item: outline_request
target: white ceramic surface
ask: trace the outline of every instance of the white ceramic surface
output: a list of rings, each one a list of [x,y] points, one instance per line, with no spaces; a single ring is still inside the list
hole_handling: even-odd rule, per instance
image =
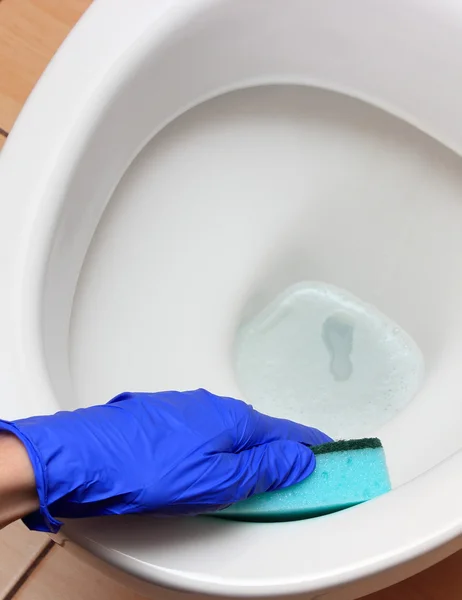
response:
[[[151,517],[68,522],[63,535],[127,572],[161,585],[210,594],[253,596],[304,593],[306,598],[351,598],[397,579],[407,563],[427,553],[414,570],[442,556],[441,545],[456,549],[462,526],[460,359],[462,344],[460,255],[462,214],[460,154],[462,142],[460,58],[462,54],[462,6],[456,1],[286,0],[96,0],[52,61],[21,114],[1,154],[0,294],[0,342],[2,417],[9,418],[101,401],[123,388],[208,387],[219,393],[239,394],[228,355],[240,318],[262,306],[285,286],[304,278],[329,281],[376,305],[412,335],[426,356],[427,376],[423,390],[407,409],[378,432],[385,444],[395,490],[383,498],[333,516],[296,523],[257,525],[201,519],[158,522]],[[415,127],[343,94],[296,87],[272,87],[236,92],[197,107],[158,133],[186,110],[225,92],[267,84],[299,84],[337,91],[381,107]],[[239,153],[236,132],[249,131]]]

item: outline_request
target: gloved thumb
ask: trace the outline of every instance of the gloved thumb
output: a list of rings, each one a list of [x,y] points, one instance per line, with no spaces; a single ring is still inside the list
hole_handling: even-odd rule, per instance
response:
[[[298,442],[287,440],[278,440],[269,443],[260,445],[234,455],[233,460],[240,484],[237,490],[238,497],[235,502],[245,499],[253,495],[268,491],[272,491],[288,487],[301,481],[307,477],[314,471],[316,463],[315,456],[310,448]]]

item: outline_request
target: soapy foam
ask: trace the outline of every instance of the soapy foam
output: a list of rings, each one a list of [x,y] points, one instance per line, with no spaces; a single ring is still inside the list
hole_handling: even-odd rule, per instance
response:
[[[341,289],[322,283],[300,283],[289,288],[254,318],[240,328],[237,335],[235,363],[237,378],[246,400],[263,412],[319,427],[334,437],[358,437],[369,434],[397,415],[416,394],[422,382],[424,368],[422,355],[418,347],[406,332],[375,308]]]

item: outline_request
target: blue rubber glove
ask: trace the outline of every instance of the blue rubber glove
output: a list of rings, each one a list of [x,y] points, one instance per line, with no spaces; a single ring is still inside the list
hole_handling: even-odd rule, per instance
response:
[[[31,529],[56,532],[62,524],[56,518],[151,512],[161,515],[192,515],[217,510],[257,493],[282,488],[296,483],[310,475],[315,468],[315,457],[308,446],[331,441],[329,437],[315,429],[260,414],[244,402],[216,396],[204,390],[187,392],[123,393],[105,405],[10,422],[0,421],[0,429],[12,432],[24,443],[33,466],[41,509],[23,519]]]

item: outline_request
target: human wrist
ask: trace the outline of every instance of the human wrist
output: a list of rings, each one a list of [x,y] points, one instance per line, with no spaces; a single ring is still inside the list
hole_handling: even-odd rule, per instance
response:
[[[0,435],[7,435],[16,440],[15,447],[20,448],[17,444],[21,444],[29,462],[35,482],[35,503],[30,510],[22,510],[19,516],[29,528],[41,531],[54,532],[58,531],[61,523],[52,516],[48,508],[49,498],[48,471],[50,467],[50,455],[44,457],[41,452],[40,441],[36,439],[37,435],[41,438],[45,438],[53,434],[52,428],[44,426],[51,417],[31,417],[33,418],[10,422],[0,420]],[[59,448],[54,446],[50,454],[59,452]],[[25,461],[24,452],[21,459]]]
[[[0,528],[32,512],[38,508],[39,503],[36,489],[34,471],[24,444],[13,433],[0,431]]]
[[[38,508],[22,518],[27,527],[34,530],[57,533],[62,525],[61,518],[91,516],[102,512],[101,502],[96,502],[98,513],[93,512],[93,504],[89,499],[99,494],[104,504],[110,508],[111,499],[104,486],[108,483],[104,473],[108,465],[114,462],[113,450],[105,441],[106,434],[118,438],[125,425],[126,414],[108,404],[70,411],[61,411],[52,415],[37,416],[9,422],[0,420],[0,431],[7,431],[16,436],[24,445],[33,468],[38,499]],[[112,419],[108,416],[114,412]],[[123,463],[123,457],[118,461]]]

